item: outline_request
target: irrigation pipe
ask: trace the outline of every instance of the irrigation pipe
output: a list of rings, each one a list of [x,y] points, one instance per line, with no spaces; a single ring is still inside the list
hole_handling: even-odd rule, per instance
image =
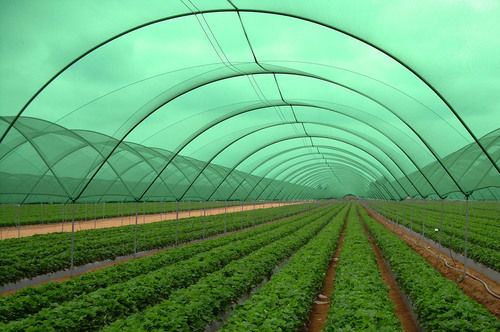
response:
[[[485,288],[488,293],[494,297],[498,299],[500,299],[500,295],[492,291],[486,283],[481,279],[480,278],[473,275],[466,271],[466,275],[470,276],[471,278],[476,280],[480,282]],[[463,271],[449,264],[446,259],[441,257],[433,252],[426,246],[423,247],[428,251],[434,256],[443,261],[445,265],[449,268],[453,269],[460,272],[464,272]],[[377,211],[374,212],[381,217],[386,218],[386,217],[381,214]],[[418,243],[412,239],[411,240],[415,243],[413,244],[418,245]],[[451,254],[451,248],[450,250],[450,256],[453,260],[453,258]]]

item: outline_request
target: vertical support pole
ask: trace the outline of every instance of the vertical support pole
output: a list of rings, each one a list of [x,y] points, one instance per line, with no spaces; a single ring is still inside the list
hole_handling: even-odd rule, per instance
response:
[[[44,212],[43,203],[40,203],[40,207],[41,213],[40,212],[41,216],[41,222],[43,225],[44,221]]]
[[[405,201],[402,201],[402,210],[401,227],[401,234],[403,234],[403,229],[405,217],[406,207]]]
[[[103,202],[102,209],[102,219],[104,222],[105,214],[105,208],[106,202]]]
[[[224,233],[228,232],[227,231],[227,201],[226,204],[224,206]]]
[[[176,227],[175,242],[176,246],[178,243],[178,231],[179,215],[179,203],[177,199],[176,202]]]
[[[240,229],[244,228],[243,227],[243,220],[244,216],[243,211],[243,202],[240,202],[241,206],[241,212],[240,225]]]
[[[438,252],[438,259],[440,258],[440,254],[442,250],[442,235],[443,229],[444,211],[444,199],[441,199],[441,214],[440,219],[439,238],[439,245],[440,249]]]
[[[134,237],[134,257],[136,257],[137,251],[137,236],[138,218],[138,201],[136,201],[136,207],[135,220]]]
[[[71,252],[70,271],[70,275],[73,276],[74,258],[74,229],[75,211],[75,205],[73,200],[72,202],[72,226],[71,245]]]
[[[61,232],[64,232],[65,215],[65,203],[63,203],[62,206],[62,215]]]
[[[20,238],[20,223],[21,215],[20,217],[21,213],[21,205],[19,204],[17,204],[18,209],[17,210],[18,214],[17,212],[17,224],[18,238]]]
[[[426,209],[426,199],[424,199],[424,205],[422,213],[422,234],[421,238],[422,242],[422,246],[424,246],[425,229],[425,225]]]
[[[201,203],[203,204],[203,239],[205,238],[206,228],[206,204]]]
[[[469,211],[469,195],[467,193],[466,197],[466,200],[465,205],[466,203],[465,210],[465,233],[464,252],[464,269],[463,278],[467,277],[466,276],[466,272],[467,260],[468,259],[467,255],[468,233]]]
[[[97,202],[95,202],[94,205],[94,229],[96,229],[97,212]]]
[[[123,209],[123,200],[120,204],[120,216],[121,226],[123,226],[123,220],[124,216]]]
[[[85,207],[84,205],[84,220],[86,223],[87,219],[87,203],[84,203]]]
[[[143,224],[145,224],[146,214],[146,205],[145,207],[146,201],[143,201]]]
[[[190,217],[191,213],[190,201],[188,201],[187,205],[188,203],[188,217]]]

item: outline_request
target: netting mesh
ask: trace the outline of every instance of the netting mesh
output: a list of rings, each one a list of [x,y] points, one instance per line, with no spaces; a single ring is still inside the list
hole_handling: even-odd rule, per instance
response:
[[[0,85],[0,203],[127,201],[142,200],[272,200],[341,197],[348,194],[387,199],[400,199],[408,197],[462,197],[467,194],[477,199],[499,199],[500,182],[500,145],[498,89],[500,43],[494,31],[500,31],[500,5],[494,1],[454,2],[384,3],[312,1],[305,3],[257,1],[150,1],[147,5],[133,1],[39,2],[1,2]]]

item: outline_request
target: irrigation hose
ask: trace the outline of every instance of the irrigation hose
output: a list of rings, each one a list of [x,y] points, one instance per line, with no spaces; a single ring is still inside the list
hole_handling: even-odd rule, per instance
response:
[[[498,299],[500,299],[500,295],[499,295],[492,291],[486,283],[481,279],[480,278],[473,275],[466,271],[466,275],[470,276],[471,278],[476,280],[480,282],[485,288],[488,293],[494,297]],[[426,246],[424,246],[424,248],[437,258],[443,261],[445,265],[446,266],[457,271],[462,272],[462,270],[450,265],[445,258],[443,258],[433,252]],[[395,223],[391,220],[390,220],[376,211],[375,213],[381,217],[390,221],[394,224]],[[416,244],[414,245],[418,245],[417,242],[412,239],[411,240]],[[453,260],[453,258],[451,254],[451,248],[450,250],[450,256]]]

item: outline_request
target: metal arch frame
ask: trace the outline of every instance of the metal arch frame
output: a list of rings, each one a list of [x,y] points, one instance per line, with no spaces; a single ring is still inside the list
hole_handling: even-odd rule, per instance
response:
[[[262,149],[272,145],[275,144],[279,143],[283,141],[295,139],[299,138],[303,138],[314,137],[327,139],[337,141],[343,142],[345,144],[350,145],[364,152],[369,155],[376,160],[382,165],[386,168],[387,172],[397,181],[399,181],[394,176],[390,170],[377,158],[371,154],[371,153],[352,144],[341,140],[326,136],[317,136],[313,135],[307,136],[308,135],[303,135],[301,136],[295,136],[282,139],[273,142],[266,145],[262,147],[258,150],[253,151],[252,153],[248,155],[232,168],[235,169],[238,165],[238,164],[244,161],[244,160]],[[407,195],[409,195],[404,188],[404,187],[401,186],[404,193],[405,191]],[[399,195],[398,191],[396,190],[395,189],[395,193]],[[296,124],[294,121],[292,124]]]
[[[69,136],[83,143],[83,145],[66,153],[56,160],[52,165],[52,167],[56,165],[71,154],[88,147],[96,151],[103,158],[105,157],[96,146],[81,135],[76,131],[69,130],[55,123],[49,122],[43,119],[33,118],[29,117],[29,119],[33,119],[42,122],[59,129],[59,132],[67,136]],[[121,181],[131,197],[134,198],[134,196],[120,175],[111,163],[106,162],[110,167],[117,177],[116,182],[117,180]],[[124,142],[126,149],[122,149],[129,151],[138,156],[138,158],[150,165],[151,169],[155,171],[153,167],[148,163],[147,158],[143,158],[141,154],[130,146],[127,142]],[[0,160],[7,156],[15,149],[29,141],[27,140],[18,144],[7,153],[0,158]],[[101,133],[93,132],[112,140],[116,140],[116,139]],[[32,188],[33,188],[38,184],[49,169],[47,169]],[[46,134],[45,132],[41,132],[33,136],[34,138],[42,136]],[[153,151],[153,149],[143,146],[146,149]],[[73,200],[69,194],[67,198],[73,201]],[[24,202],[29,195],[28,193],[23,201]],[[16,130],[21,133],[20,129],[16,127]],[[48,133],[52,134],[57,132],[53,131]],[[1,116],[0,120],[6,121]],[[55,179],[57,176],[52,172]],[[98,163],[94,168],[94,169],[98,167]],[[41,158],[43,158],[38,152],[38,151],[37,152]]]
[[[403,119],[399,115],[379,101],[357,90],[331,80],[314,75],[303,73],[297,73],[292,71],[290,72],[256,72],[244,74],[239,74],[231,75],[200,84],[190,89],[184,91],[170,98],[162,103],[151,111],[132,127],[122,138],[120,142],[124,140],[128,135],[131,132],[141,123],[152,114],[171,101],[194,90],[207,85],[228,79],[251,75],[273,75],[277,74],[304,77],[320,80],[346,89],[352,92],[368,99],[394,115],[397,118],[417,136],[421,142],[434,157],[439,164],[444,170],[460,191],[463,191],[459,184],[437,156],[433,150],[414,128],[412,127]],[[191,141],[187,141],[180,149],[174,153],[172,159],[176,157],[184,147],[188,145]],[[165,167],[165,169],[168,165],[168,161]],[[112,154],[113,150],[109,153]],[[225,120],[220,120],[221,122]]]
[[[297,124],[297,122],[289,122],[287,123],[280,123],[262,127],[255,130],[249,132],[239,137],[228,144],[221,149],[215,154],[212,157],[208,162],[207,165],[213,161],[216,157],[228,147],[240,140],[250,135],[262,130],[274,127],[286,125],[290,125]],[[221,183],[225,180],[238,165],[246,159],[263,148],[267,147],[269,145],[265,145],[258,150],[253,151],[252,153],[248,155],[233,166],[232,171],[228,173]],[[379,160],[369,152],[356,146],[341,139],[334,139],[355,147],[371,155],[375,159]],[[401,170],[398,164],[384,151],[380,149],[396,166],[404,176],[406,176],[405,172]],[[313,135],[299,136],[298,135],[293,138],[306,137],[322,137],[326,138],[333,139],[332,137],[324,136],[315,136]],[[187,192],[192,186],[196,180],[201,174],[198,174],[191,184],[189,188],[183,194],[180,198],[181,200]],[[387,167],[387,169],[389,172],[398,183],[400,182],[397,179]],[[400,183],[401,187],[405,193],[409,196],[409,194]],[[327,125],[322,124],[326,127]],[[378,161],[383,164],[380,160]]]
[[[313,147],[339,151],[352,156],[360,159],[375,169],[385,178],[385,175],[375,166],[371,162],[366,159],[347,150],[340,148],[323,145],[317,145],[317,144]],[[294,150],[301,149],[305,149],[305,148],[309,149],[312,147],[306,146],[299,146],[301,147],[296,147],[281,151],[277,153],[266,159],[260,163],[253,169],[248,173],[251,174],[256,170],[266,163],[276,157]],[[228,199],[230,199],[234,193],[235,193],[239,186],[243,183],[245,179],[243,179],[238,186],[229,197]],[[382,163],[383,168],[390,174],[387,169]],[[386,179],[388,182],[390,180]]]
[[[323,178],[324,173],[325,174],[329,174],[330,173],[329,169],[324,170],[318,173],[314,173],[314,170],[310,170],[308,174],[305,174],[299,175],[303,177],[299,182],[302,187],[301,191],[305,190],[305,188],[309,188],[314,182],[314,181],[318,181]],[[299,195],[301,194],[296,191],[294,192],[289,193],[289,195],[285,197],[285,199],[289,199],[294,196],[292,195]],[[365,176],[363,173],[359,173],[357,169],[349,168],[347,168],[347,170],[352,171],[354,171],[367,180]],[[284,188],[285,187],[282,187],[275,197],[277,197],[281,192]],[[368,183],[372,183],[374,182],[370,182],[368,179]],[[388,196],[393,198],[391,194]],[[379,187],[378,190],[380,190]]]
[[[43,85],[28,101],[21,109],[0,138],[1,143],[14,124],[24,111],[39,94],[53,81],[74,64],[97,49],[129,33],[153,24],[184,17],[200,14],[218,13],[227,12],[235,12],[239,14],[240,12],[265,14],[281,16],[297,19],[321,26],[338,32],[349,37],[357,40],[379,51],[395,61],[412,73],[438,96],[459,121],[489,160],[498,173],[500,173],[499,168],[470,129],[449,103],[432,85],[413,69],[408,65],[387,51],[360,37],[341,29],[322,22],[292,14],[275,11],[250,9],[240,9],[233,5],[234,9],[223,9],[207,10],[181,14],[165,17],[147,22],[124,31],[105,40],[88,50],[70,62],[62,68]],[[459,190],[463,192],[459,185]]]
[[[304,191],[308,188],[314,187],[315,186],[317,182],[321,181],[326,177],[328,176],[329,172],[329,170],[324,170],[317,173],[309,173],[308,175],[304,177],[303,181],[302,188],[299,188],[293,189],[288,193],[284,196],[285,200],[291,200],[298,199]]]
[[[341,157],[345,158],[344,160],[348,161],[354,164],[355,162],[354,160],[344,155],[337,154],[331,153],[326,153],[311,152],[293,156],[281,162],[280,163],[279,167],[283,166],[290,161],[302,157],[306,156],[319,155],[323,157],[319,160],[326,160],[325,155],[332,157],[341,158]],[[278,172],[274,177],[275,180],[278,180],[277,177],[282,175],[285,172],[291,168],[301,163],[316,160],[319,158],[310,159],[304,160],[297,162]],[[377,178],[374,171],[370,169],[365,165],[359,165],[368,174],[375,179]],[[268,174],[278,168],[271,167],[271,169],[263,175],[261,176],[261,180],[259,180],[259,184],[264,178],[267,178]],[[258,184],[256,184],[248,194],[249,197],[251,193],[256,188]],[[379,172],[379,176],[384,177],[384,175],[377,169],[373,169]],[[285,181],[286,177],[278,181]],[[257,198],[261,195],[259,194]]]
[[[372,128],[393,143],[404,154],[426,181],[434,192],[439,196],[439,193],[432,183],[422,171],[422,170],[401,146],[389,136],[376,127],[365,121],[358,118],[332,108],[305,103],[299,103],[295,102],[291,103],[281,102],[273,102],[273,103],[262,106],[253,107],[241,110],[236,113],[217,119],[201,129],[185,142],[182,147],[178,148],[176,153],[166,164],[164,168],[160,173],[162,173],[173,159],[188,145],[197,138],[208,130],[225,121],[246,113],[280,106],[299,106],[322,110],[343,115],[356,121],[358,121]],[[349,132],[346,128],[337,127],[344,130]]]
[[[314,172],[322,169],[329,170],[328,174],[329,173],[333,172],[331,164],[321,164],[317,169],[315,164],[302,167],[298,170],[296,174],[293,175],[293,183],[300,186],[304,186],[309,187],[308,178],[316,173]],[[343,163],[334,163],[338,166],[338,169],[346,169],[350,170],[352,167]],[[366,179],[370,182],[374,182],[370,178],[366,173],[362,172],[358,169],[356,169],[358,174],[362,175]],[[393,197],[387,189],[386,189],[388,194]]]
[[[367,181],[367,185],[370,186],[371,183],[374,187],[376,196],[381,197],[385,199],[387,198],[383,192],[381,191],[379,187],[372,182]],[[307,182],[308,186],[314,186],[315,184],[316,183],[322,179],[323,179],[323,174],[319,174],[315,177],[311,177]],[[357,173],[356,169],[349,168],[344,171],[353,171]],[[364,178],[363,174],[360,173],[359,175]],[[307,188],[305,188],[300,192],[302,192]],[[297,196],[298,196],[302,193],[298,193]],[[327,174],[327,171],[323,172]]]
[[[218,155],[228,147],[239,140],[258,131],[277,126],[284,125],[307,123],[312,123],[323,126],[336,128],[336,129],[348,131],[341,128],[331,125],[321,123],[317,123],[308,121],[300,121],[296,122],[280,123],[263,127],[248,133],[240,137],[232,142],[228,145],[218,151],[209,161],[209,163],[213,161]],[[389,154],[379,147],[373,145],[378,149],[390,159],[403,175],[407,178],[410,183],[415,189],[417,193],[421,194],[420,192],[405,172],[401,168],[398,163],[395,162]],[[407,195],[410,196],[408,192],[404,188],[401,184],[388,168],[386,167],[388,171],[400,186]],[[385,165],[381,161],[370,153],[360,147],[356,146],[359,149],[364,151],[378,161],[383,165]],[[230,174],[229,172],[223,180],[214,190],[215,192],[218,188],[225,180]],[[363,140],[373,144],[366,139],[356,134],[352,134],[360,138]],[[336,139],[350,145],[354,145],[345,141],[341,139]],[[243,160],[233,166],[233,170],[240,164]],[[308,138],[311,135],[307,135]]]
[[[274,178],[274,180],[286,182],[288,181],[288,176],[280,180],[276,178],[292,168],[301,163],[307,162],[315,160],[321,160],[326,161],[326,158],[324,158],[324,155],[331,156],[338,158],[342,157],[349,161],[350,163],[355,164],[356,162],[352,159],[344,155],[337,154],[331,153],[326,153],[310,152],[295,156],[294,156],[284,161],[280,162],[280,166],[284,165],[293,159],[305,156],[320,155],[323,157],[319,159],[317,158],[305,160],[300,161],[278,172],[278,173]],[[374,170],[380,173],[378,175],[384,178],[386,177],[376,168],[373,170],[369,169],[366,165],[359,165],[365,172],[375,179],[377,179]],[[260,181],[250,190],[247,196],[247,200],[250,195],[256,188],[259,183],[272,171],[276,170],[276,168],[270,168],[272,169],[262,176]],[[269,183],[261,192],[257,197],[257,200],[267,188],[271,184]],[[394,187],[393,188],[394,191],[397,192]],[[369,165],[373,167],[370,163]]]
[[[109,153],[108,157],[104,160],[100,166],[90,178],[87,183],[76,197],[75,201],[82,195],[86,188],[97,174],[109,158],[130,133],[147,118],[159,109],[171,101],[181,96],[201,87],[220,81],[243,76],[254,75],[266,75],[273,74],[290,75],[304,77],[308,77],[312,79],[316,79],[335,85],[342,87],[368,99],[377,104],[391,113],[407,126],[420,140],[427,148],[435,158],[455,184],[460,191],[463,191],[454,178],[444,166],[441,161],[427,143],[422,138],[409,124],[393,111],[377,100],[361,92],[349,87],[331,80],[309,74],[290,72],[254,72],[256,73],[239,74],[231,75],[203,83],[177,94],[157,106],[139,121],[130,128],[127,132],[118,142],[115,146]],[[173,160],[177,155],[189,142],[187,142],[181,149],[174,153]],[[156,180],[156,179],[150,184],[152,185]]]
[[[189,158],[184,158],[184,161],[189,164],[191,164],[194,170],[195,170],[199,167],[194,165],[196,164]],[[174,163],[174,167],[181,172],[189,184],[189,180],[185,173],[183,172],[179,166]],[[177,196],[170,189],[162,178],[163,185],[164,184],[166,186],[175,198]],[[209,182],[213,185],[211,181],[207,175],[205,173],[204,176],[207,180]],[[142,179],[143,179],[149,175],[150,174],[145,174],[138,182],[142,181]],[[144,193],[140,196],[139,200],[141,200],[143,197],[145,193]],[[149,185],[146,187],[150,188],[151,186]]]
[[[364,173],[359,173],[357,169],[353,168],[347,168],[350,170],[354,170],[361,175],[366,179],[366,175],[362,174]],[[388,189],[384,187],[385,190],[389,196],[389,197],[393,197],[393,196]],[[380,188],[378,188],[378,185],[374,182],[370,182],[373,183],[376,188],[381,192],[382,192]],[[275,199],[279,193],[285,188],[282,184],[282,186],[279,192],[277,193]],[[272,189],[271,195],[276,189]],[[264,189],[267,190],[267,189],[268,188]],[[397,193],[397,191],[394,192]],[[384,197],[386,196],[384,195],[383,195]],[[262,192],[261,195],[263,194]]]
[[[279,172],[277,176],[279,176],[291,168],[302,163],[317,160],[319,159],[317,158],[313,159],[310,159],[298,162]],[[370,175],[373,179],[377,179],[377,177],[372,170],[363,165],[362,170],[366,173]],[[340,159],[344,162],[354,167],[355,162],[353,159],[342,156],[345,158],[344,160]],[[257,195],[257,199],[264,193],[270,183]],[[325,153],[329,156],[333,156],[339,158],[339,154]],[[275,180],[285,182],[289,181],[287,176],[281,180],[277,180],[275,177]],[[247,197],[248,198],[252,192],[256,189],[257,185],[255,185],[249,193]],[[314,153],[309,153],[307,154],[299,155],[298,157],[310,155]],[[318,160],[325,160],[328,165],[328,161],[333,159],[328,159],[327,162],[325,157]],[[288,161],[293,159],[293,157],[283,162],[284,163],[288,162]],[[266,174],[262,178],[266,178]],[[385,177],[381,174],[384,179]],[[394,188],[392,189],[397,192]],[[385,180],[389,183],[389,181]]]
[[[312,176],[320,173],[331,174],[331,173],[335,174],[334,170],[332,169],[332,165],[336,165],[338,169],[343,169],[345,166],[347,169],[351,169],[350,165],[340,162],[333,162],[326,164],[324,163],[310,164],[303,166],[297,169],[293,175],[293,180],[287,183],[293,184],[297,186],[304,187],[310,187],[310,186],[307,180]],[[363,174],[365,179],[370,180],[369,175],[364,172],[361,172],[361,170],[357,170],[359,174]],[[261,191],[257,198],[262,195],[264,191]],[[282,184],[286,182],[281,181]],[[283,184],[282,187],[287,184]],[[272,196],[272,190],[270,194]],[[389,195],[392,197],[394,195]]]

